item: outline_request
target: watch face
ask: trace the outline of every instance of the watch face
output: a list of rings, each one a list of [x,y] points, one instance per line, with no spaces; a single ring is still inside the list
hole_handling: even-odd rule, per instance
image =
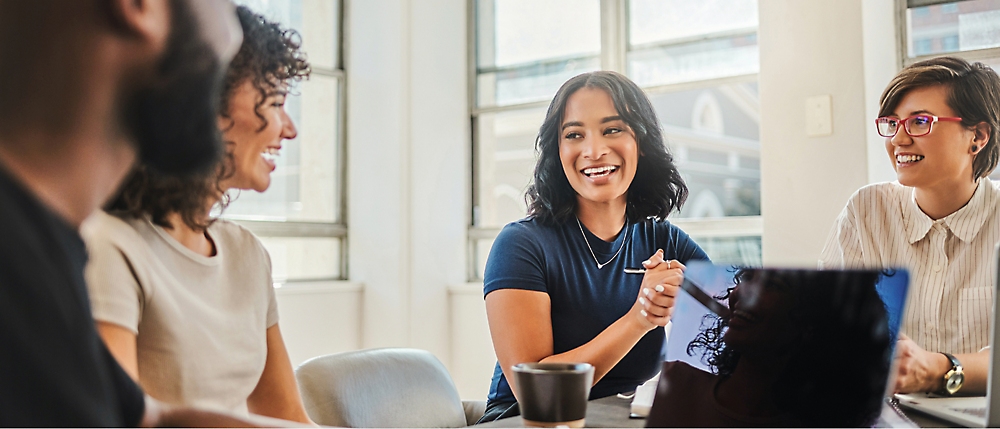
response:
[[[964,381],[964,374],[959,372],[953,372],[949,377],[946,382],[945,389],[951,394],[956,393],[961,387]]]

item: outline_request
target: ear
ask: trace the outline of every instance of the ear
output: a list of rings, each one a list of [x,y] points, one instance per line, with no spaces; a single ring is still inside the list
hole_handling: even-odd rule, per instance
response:
[[[164,50],[171,32],[171,11],[168,4],[168,0],[106,0],[116,27],[121,29],[130,37],[148,46],[157,52],[161,52]]]
[[[971,148],[972,154],[976,154],[986,146],[992,135],[992,128],[987,122],[981,122],[972,128],[975,134],[973,141],[973,145]]]

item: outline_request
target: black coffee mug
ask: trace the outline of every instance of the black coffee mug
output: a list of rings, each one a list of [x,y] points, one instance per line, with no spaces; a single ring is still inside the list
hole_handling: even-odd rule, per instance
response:
[[[579,427],[584,426],[588,398],[593,381],[594,367],[587,363],[522,363],[513,367],[520,411],[526,426],[541,427],[554,427],[558,426]]]

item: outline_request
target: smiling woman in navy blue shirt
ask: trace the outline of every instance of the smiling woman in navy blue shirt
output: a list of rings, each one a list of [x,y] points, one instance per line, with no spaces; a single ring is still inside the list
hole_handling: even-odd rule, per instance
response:
[[[516,389],[510,376],[511,366],[524,362],[587,362],[596,367],[591,399],[635,390],[636,386],[655,375],[661,361],[661,350],[665,337],[663,327],[669,321],[687,260],[708,258],[701,248],[679,229],[665,220],[667,214],[680,207],[689,193],[666,148],[653,107],[640,88],[621,74],[603,71],[576,76],[562,85],[549,107],[535,144],[539,155],[528,194],[528,217],[507,225],[497,237],[486,265],[484,290],[491,335],[498,359],[483,421],[517,415]],[[624,267],[645,266],[646,274],[624,274]]]

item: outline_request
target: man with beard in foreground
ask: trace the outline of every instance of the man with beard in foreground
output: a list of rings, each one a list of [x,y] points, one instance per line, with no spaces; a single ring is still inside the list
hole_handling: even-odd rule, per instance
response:
[[[97,335],[91,316],[83,275],[87,254],[77,230],[82,221],[110,196],[137,158],[169,174],[188,174],[215,164],[222,149],[215,121],[217,86],[226,64],[239,46],[240,34],[232,6],[227,0],[0,0],[0,426],[113,426],[166,425],[249,426],[249,422],[214,413],[167,407],[147,397],[113,359]],[[263,425],[283,424],[276,420],[260,420]]]

